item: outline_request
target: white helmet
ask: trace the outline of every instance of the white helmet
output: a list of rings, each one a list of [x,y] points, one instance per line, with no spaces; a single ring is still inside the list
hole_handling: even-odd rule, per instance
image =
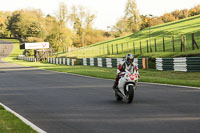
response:
[[[134,59],[134,55],[129,53],[129,54],[126,55],[126,62],[128,65],[132,64]]]

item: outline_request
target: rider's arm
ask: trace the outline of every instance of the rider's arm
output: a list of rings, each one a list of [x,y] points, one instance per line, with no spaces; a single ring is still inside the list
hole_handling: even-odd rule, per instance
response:
[[[125,71],[125,69],[124,64],[125,66],[124,62],[123,64],[119,64],[117,68],[117,74],[122,74],[120,73]]]
[[[134,63],[133,64],[134,68],[134,72],[135,70],[138,75],[139,75],[138,66],[138,64]]]

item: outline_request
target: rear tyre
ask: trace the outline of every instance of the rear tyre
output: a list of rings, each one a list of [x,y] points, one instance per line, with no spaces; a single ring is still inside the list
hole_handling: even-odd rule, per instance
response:
[[[133,86],[129,86],[129,89],[127,95],[127,102],[130,103],[133,101],[134,97],[134,91]]]

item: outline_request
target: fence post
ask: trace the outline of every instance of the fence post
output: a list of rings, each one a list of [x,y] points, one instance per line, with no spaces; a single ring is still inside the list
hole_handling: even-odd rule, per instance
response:
[[[133,46],[134,54],[135,56],[135,43],[133,41]]]
[[[140,42],[140,54],[142,54],[142,52],[141,41]]]
[[[183,34],[181,34],[181,52],[185,51],[184,40]]]
[[[122,55],[123,53],[123,42],[121,45],[122,51]]]
[[[112,45],[112,56],[113,54],[113,43]]]
[[[99,55],[101,55],[101,46],[99,46]]]
[[[195,50],[195,44],[198,49],[199,49],[199,48],[196,42],[194,37],[194,33],[192,33],[192,50]]]
[[[127,48],[129,54],[129,44],[128,46],[129,43],[127,41]]]
[[[149,53],[148,43],[148,39],[147,42],[147,53]]]
[[[173,48],[173,52],[175,52],[175,48],[174,41],[174,36],[172,36],[172,42]]]
[[[157,46],[156,42],[156,38],[154,39],[155,43],[155,52],[157,52],[157,47],[156,44]]]
[[[116,44],[116,45],[117,55],[118,53],[118,44]]]
[[[165,40],[163,35],[163,52],[165,52]]]
[[[195,50],[194,43],[195,45],[194,34],[194,33],[192,33],[192,50]]]
[[[109,56],[109,47],[107,43],[107,53]]]
[[[103,44],[103,55],[105,55],[105,50],[104,52],[105,48]]]

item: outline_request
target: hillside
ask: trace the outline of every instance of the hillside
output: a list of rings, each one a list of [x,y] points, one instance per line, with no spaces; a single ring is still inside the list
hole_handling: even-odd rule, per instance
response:
[[[124,54],[128,52],[128,51],[134,53],[134,51],[136,55],[141,55],[142,50],[142,55],[148,52],[151,54],[155,53],[155,51],[161,55],[163,51],[163,38],[164,36],[165,52],[173,52],[172,37],[173,36],[174,37],[175,53],[180,52],[181,45],[181,34],[183,34],[184,38],[185,51],[188,52],[188,51],[192,51],[192,33],[194,33],[195,40],[200,47],[200,15],[196,15],[198,16],[191,17],[184,19],[155,26],[148,28],[130,35],[111,40],[104,42],[94,44],[89,46],[74,50],[65,54],[59,55],[61,56],[76,57],[97,57],[101,56],[105,57],[112,56],[116,57],[120,56],[124,56]],[[155,38],[156,40],[156,50],[155,47]],[[147,48],[147,39],[148,41],[148,51]],[[198,50],[199,51],[195,51],[195,53],[199,53],[200,51]],[[140,41],[141,43],[141,51],[140,50]]]

